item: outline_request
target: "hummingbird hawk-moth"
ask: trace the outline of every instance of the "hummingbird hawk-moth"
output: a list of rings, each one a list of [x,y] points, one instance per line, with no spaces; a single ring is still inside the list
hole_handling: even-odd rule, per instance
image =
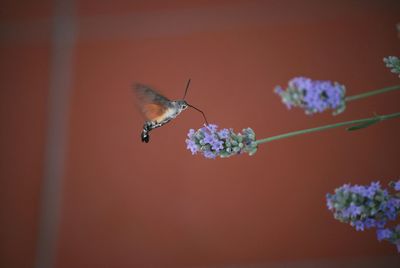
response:
[[[185,99],[191,80],[189,79],[186,87],[184,95],[182,100],[170,100],[159,93],[153,89],[145,85],[141,84],[135,84],[135,92],[137,96],[139,103],[140,108],[146,119],[141,134],[141,138],[142,142],[148,143],[150,139],[149,132],[154,129],[162,126],[169,122],[178,116],[181,112],[189,107],[193,108],[203,114],[203,116],[207,125],[208,123],[204,113],[199,109],[187,103]]]

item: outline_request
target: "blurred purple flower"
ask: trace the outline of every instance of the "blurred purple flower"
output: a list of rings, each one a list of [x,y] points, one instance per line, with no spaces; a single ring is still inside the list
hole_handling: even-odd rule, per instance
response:
[[[392,235],[393,233],[390,229],[386,228],[384,229],[377,229],[377,237],[378,241],[381,241],[385,239],[389,239]]]
[[[394,190],[399,191],[400,191],[400,180],[394,183]]]
[[[299,107],[305,110],[306,114],[320,113],[328,109],[334,109],[333,114],[338,114],[344,111],[345,107],[345,86],[336,82],[315,80],[304,77],[296,77],[288,82],[288,86],[286,90],[279,86],[275,87],[275,91],[281,98],[282,102],[286,105],[289,110],[292,107]]]
[[[362,212],[362,210],[360,206],[357,206],[353,204],[352,203],[348,209],[349,213],[351,217],[355,217],[361,214]]]
[[[364,231],[364,223],[361,221],[356,221],[354,225],[355,225],[356,231]]]
[[[369,218],[367,219],[366,219],[364,223],[366,228],[368,229],[376,226],[377,225],[375,219]]]
[[[396,245],[400,240],[400,224],[394,229],[384,227],[388,222],[396,219],[400,212],[400,196],[391,195],[388,190],[382,188],[379,182],[373,182],[367,186],[346,184],[336,189],[334,193],[326,195],[328,209],[333,212],[335,219],[345,223],[348,223],[358,231],[363,231],[366,229],[377,228],[377,238],[379,241],[386,240]],[[389,185],[395,188],[396,184],[390,181]]]

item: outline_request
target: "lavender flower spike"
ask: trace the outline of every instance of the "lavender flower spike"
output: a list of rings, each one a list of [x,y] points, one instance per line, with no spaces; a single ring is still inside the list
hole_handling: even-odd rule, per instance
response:
[[[348,223],[358,231],[363,231],[370,228],[376,228],[377,239],[380,241],[386,240],[396,245],[400,253],[400,225],[397,225],[396,228],[385,227],[387,223],[396,219],[400,213],[400,195],[396,194],[390,194],[388,189],[383,189],[379,182],[373,182],[368,186],[346,184],[336,189],[334,194],[327,194],[327,208],[333,212],[335,219],[345,223]],[[395,191],[400,181],[392,182],[388,183]]]
[[[315,80],[305,77],[296,77],[288,82],[288,86],[286,90],[282,89],[279,85],[275,88],[275,92],[281,97],[282,101],[289,109],[292,107],[299,107],[305,110],[305,113],[309,115],[322,112],[329,109],[333,109],[333,114],[335,115],[345,111],[345,86],[335,82]]]
[[[208,124],[196,131],[194,129],[190,129],[186,140],[187,148],[194,154],[200,152],[205,158],[214,159],[218,156],[222,158],[230,157],[230,156],[243,153],[247,153],[252,156],[257,150],[257,145],[255,142],[255,132],[250,128],[243,129],[242,133],[234,133],[232,129],[223,129],[218,131],[218,127],[213,124]]]

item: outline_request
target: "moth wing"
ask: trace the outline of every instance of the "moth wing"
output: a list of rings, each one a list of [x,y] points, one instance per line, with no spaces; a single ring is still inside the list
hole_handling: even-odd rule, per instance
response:
[[[138,101],[139,106],[143,114],[146,118],[148,120],[154,121],[160,118],[164,114],[165,114],[169,107],[170,100],[159,93],[153,89],[145,85],[139,84],[135,84],[135,91]]]
[[[168,109],[164,107],[156,104],[151,103],[143,105],[142,110],[142,111],[144,115],[148,120],[155,121],[159,121],[159,119],[163,117],[167,110]]]

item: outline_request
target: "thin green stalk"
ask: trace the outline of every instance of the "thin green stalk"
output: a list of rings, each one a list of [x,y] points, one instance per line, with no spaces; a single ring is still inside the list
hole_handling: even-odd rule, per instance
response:
[[[364,98],[375,95],[380,94],[391,91],[400,89],[400,85],[397,85],[393,86],[387,87],[380,89],[371,91],[363,93],[356,95],[346,97],[345,100],[347,102],[355,100]]]
[[[301,130],[275,136],[262,139],[255,141],[257,145],[264,143],[270,142],[276,140],[282,139],[290,137],[304,134],[314,132],[330,129],[335,128],[346,126],[356,125],[367,124],[372,122],[373,123],[381,121],[398,117],[400,117],[400,112],[395,113],[386,115],[376,116],[368,118],[349,121],[334,124],[313,128]]]

